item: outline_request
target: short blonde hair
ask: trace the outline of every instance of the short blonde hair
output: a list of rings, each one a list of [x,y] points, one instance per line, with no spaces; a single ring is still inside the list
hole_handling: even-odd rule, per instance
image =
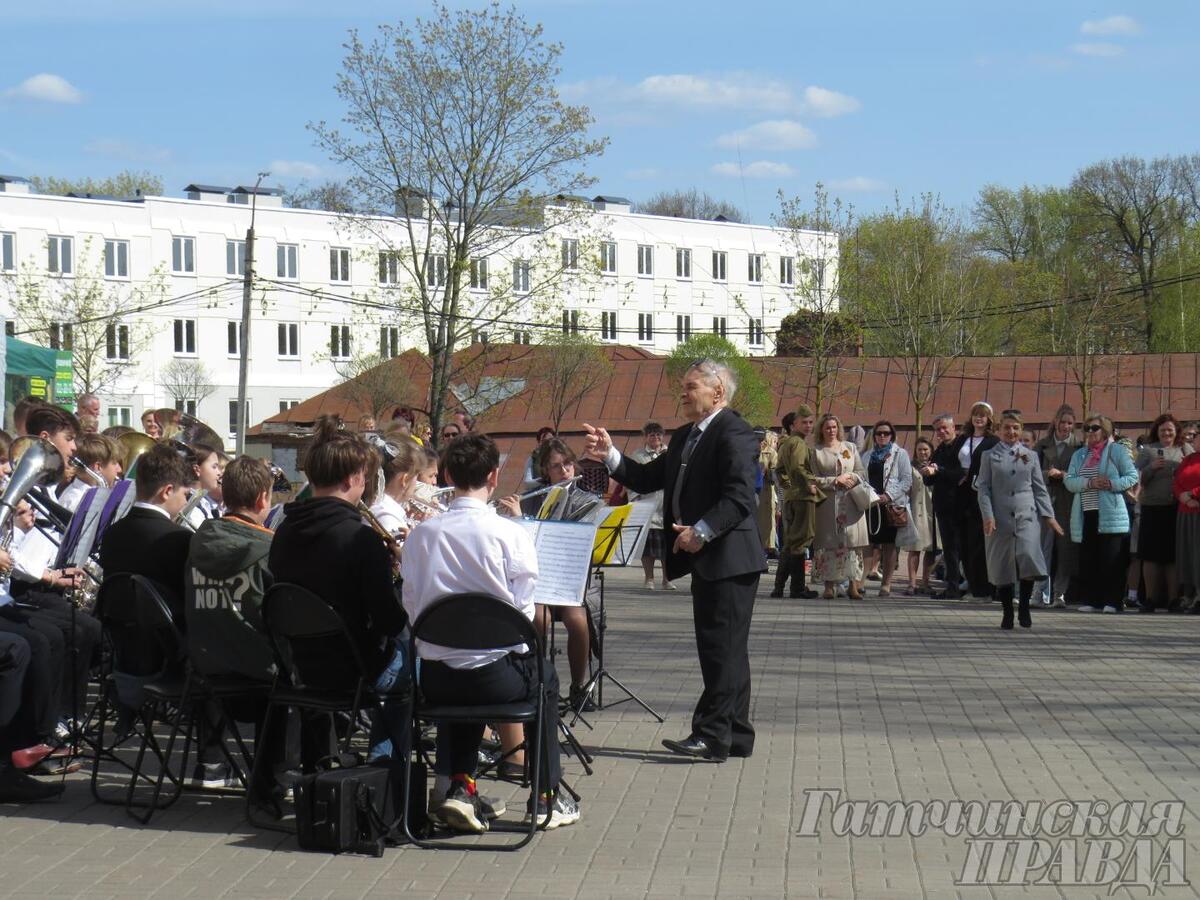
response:
[[[831,413],[826,413],[820,419],[817,426],[817,442],[823,442],[824,427],[827,422],[832,421],[836,422],[838,427],[837,436],[837,441],[845,440],[843,426],[839,417]]]

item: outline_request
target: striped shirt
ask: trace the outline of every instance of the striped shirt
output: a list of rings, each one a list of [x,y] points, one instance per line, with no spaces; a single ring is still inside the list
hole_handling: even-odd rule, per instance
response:
[[[1095,511],[1099,509],[1100,502],[1099,497],[1099,490],[1088,487],[1081,494],[1082,511]],[[1099,461],[1094,462],[1088,457],[1079,471],[1079,475],[1088,481],[1099,474]]]

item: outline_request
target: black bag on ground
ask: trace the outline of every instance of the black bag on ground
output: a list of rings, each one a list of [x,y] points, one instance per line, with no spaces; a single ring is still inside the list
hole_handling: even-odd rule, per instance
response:
[[[334,853],[348,852],[382,856],[385,842],[402,832],[396,814],[403,802],[403,786],[401,778],[392,783],[387,766],[362,765],[328,770],[305,776],[296,782],[294,789],[298,845],[305,850]],[[412,770],[413,785],[409,813],[415,834],[424,829],[426,823],[425,794],[426,771],[423,764],[414,763]]]

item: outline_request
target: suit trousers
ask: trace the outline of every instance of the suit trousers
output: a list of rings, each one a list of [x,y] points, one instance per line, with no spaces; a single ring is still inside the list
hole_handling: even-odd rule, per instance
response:
[[[957,596],[961,593],[959,586],[961,579],[961,544],[959,526],[953,505],[934,509],[934,516],[941,541],[947,593],[951,596]]]
[[[7,732],[14,745],[7,747],[8,751],[30,746],[53,733],[59,717],[60,689],[65,662],[66,646],[62,632],[47,621],[36,619],[10,606],[0,608],[0,631],[17,635],[29,644],[32,656],[24,681],[22,703]],[[0,755],[5,752],[5,746],[0,746]]]
[[[47,622],[60,630],[67,645],[68,653],[63,671],[59,700],[61,714],[65,717],[80,717],[86,713],[87,689],[92,663],[101,640],[101,624],[92,614],[74,608],[72,603],[60,594],[46,591],[30,590],[18,601],[33,619]]]
[[[1125,590],[1127,559],[1122,553],[1122,542],[1128,537],[1127,533],[1099,533],[1099,511],[1084,511],[1083,516],[1082,541],[1079,546],[1079,582],[1081,603],[1095,607],[1112,606],[1122,610]]]
[[[709,581],[693,573],[692,578],[693,612],[697,648],[704,688],[693,713],[692,735],[703,739],[716,755],[747,755],[753,750],[755,734],[749,718],[751,677],[748,655],[748,636],[760,573],[752,573]]]

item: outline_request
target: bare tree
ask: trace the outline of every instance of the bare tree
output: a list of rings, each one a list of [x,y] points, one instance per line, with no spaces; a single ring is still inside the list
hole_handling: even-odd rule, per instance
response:
[[[17,336],[25,336],[51,347],[71,351],[76,392],[102,394],[111,391],[121,379],[134,377],[140,360],[152,341],[152,331],[147,321],[127,313],[162,303],[167,294],[166,279],[159,268],[145,282],[128,285],[104,279],[101,261],[92,258],[90,241],[84,241],[78,249],[72,278],[48,272],[31,262],[22,265],[15,278],[7,281],[11,303],[18,325]]]
[[[216,390],[211,371],[201,360],[173,359],[159,371],[159,380],[167,392],[177,404],[190,400],[195,401],[197,406]]]
[[[742,210],[730,202],[715,198],[706,192],[702,192],[695,188],[687,190],[663,191],[652,196],[646,201],[635,204],[635,211],[646,214],[705,220],[712,220],[722,215],[728,221],[739,223],[744,221],[746,217]]]
[[[844,267],[840,264],[841,244],[853,230],[853,210],[836,198],[831,199],[822,184],[817,183],[811,205],[798,198],[787,199],[780,193],[781,211],[774,217],[776,226],[784,230],[786,239],[799,263],[799,272],[794,274],[794,294],[797,310],[783,320],[776,341],[776,353],[781,356],[802,355],[808,358],[810,398],[819,412],[827,409],[831,390],[838,382],[839,357],[856,355],[858,351],[858,329],[849,315],[841,311]]]
[[[612,379],[615,370],[612,363],[598,342],[588,335],[551,333],[545,337],[531,358],[530,375],[534,387],[533,396],[544,403],[553,427],[558,432],[564,419],[577,410],[582,399]]]
[[[346,361],[335,361],[333,366],[342,380],[337,392],[352,403],[363,413],[368,413],[378,420],[382,420],[397,407],[413,404],[415,392],[403,360],[399,358],[385,359],[378,354],[363,354]]]
[[[349,214],[355,212],[353,191],[343,182],[334,180],[327,180],[311,186],[303,182],[291,191],[286,192],[283,199],[287,206],[294,208],[325,211],[344,214]]]
[[[344,218],[345,227],[366,232],[388,248],[379,262],[394,285],[382,294],[419,336],[430,357],[431,377],[426,411],[434,422],[440,419],[454,375],[455,348],[480,333],[526,329],[543,313],[537,303],[557,299],[588,258],[573,231],[591,214],[591,206],[568,199],[593,182],[584,169],[607,143],[586,136],[592,121],[586,108],[562,104],[554,88],[561,45],[543,43],[541,26],[530,24],[513,9],[453,10],[436,3],[431,18],[406,26],[382,26],[369,45],[352,32],[336,88],[346,107],[345,132],[322,121],[311,126],[319,144],[349,175],[347,182],[359,209],[396,211],[398,219]]]
[[[63,195],[72,194],[129,198],[146,195],[161,196],[165,190],[160,176],[151,173],[127,170],[109,178],[97,179],[87,177],[79,179],[64,179],[51,176],[34,176],[30,178],[31,187],[37,193],[55,195]]]

